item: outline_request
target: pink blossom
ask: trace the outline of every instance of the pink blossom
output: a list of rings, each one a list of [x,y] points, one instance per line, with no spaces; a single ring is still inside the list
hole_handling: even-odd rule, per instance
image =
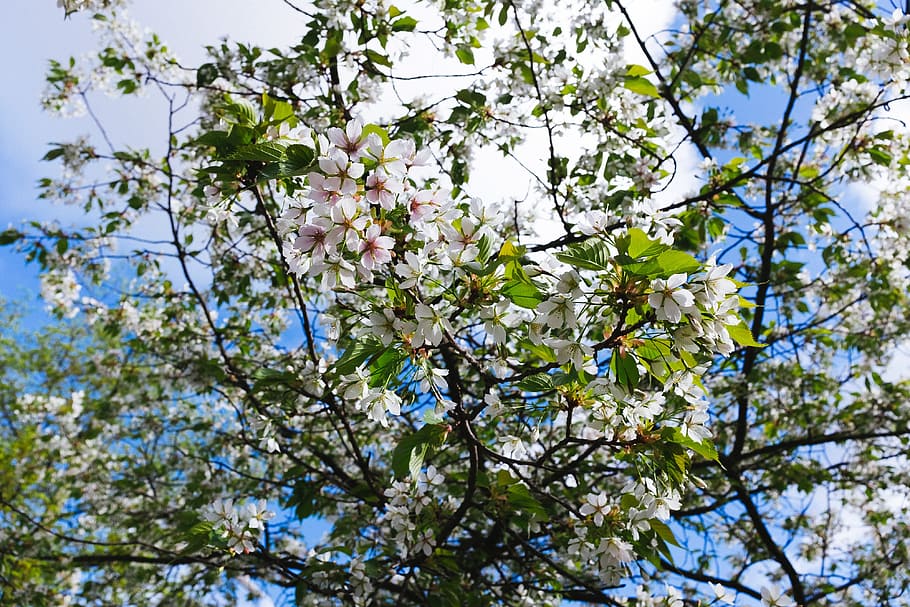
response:
[[[310,188],[307,197],[315,202],[330,205],[334,205],[342,196],[341,191],[341,179],[338,177],[326,177],[320,173],[316,172],[311,172],[308,176],[308,181]]]
[[[389,210],[395,206],[397,195],[404,191],[404,185],[399,181],[380,171],[375,171],[366,179],[366,197],[369,202],[377,204],[383,208]]]
[[[364,136],[362,123],[358,120],[353,120],[348,122],[344,130],[334,127],[328,129],[327,134],[329,141],[339,149],[344,151],[351,159],[355,161],[363,157],[365,151],[372,140],[371,135]]]
[[[340,240],[340,235],[330,230],[334,227],[334,223],[327,219],[323,218],[316,218],[312,223],[301,226],[298,237],[294,243],[294,247],[305,252],[309,251],[314,260],[320,261],[327,255],[334,254],[336,246]]]
[[[327,175],[340,179],[340,186],[337,190],[342,194],[348,195],[356,193],[357,189],[357,180],[364,174],[364,166],[359,163],[350,163],[348,155],[342,150],[335,148],[330,151],[327,155],[319,158],[318,163],[321,170]]]
[[[345,198],[338,204],[331,209],[331,218],[335,225],[333,230],[339,242],[343,241],[348,249],[351,250],[358,248],[359,234],[367,226],[368,218],[364,215],[360,214],[360,210],[354,200],[350,198]]]
[[[384,264],[391,261],[391,249],[395,244],[394,239],[381,235],[381,231],[378,225],[372,224],[367,230],[363,240],[360,245],[360,252],[362,253],[361,264],[365,269],[371,271],[378,265]]]

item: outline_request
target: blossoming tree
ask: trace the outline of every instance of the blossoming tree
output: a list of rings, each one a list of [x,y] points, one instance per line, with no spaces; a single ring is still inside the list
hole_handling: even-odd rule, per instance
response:
[[[245,593],[297,605],[709,605],[885,605],[906,593],[908,384],[883,372],[908,324],[908,130],[899,117],[908,82],[907,18],[866,2],[678,1],[668,28],[658,31],[622,1],[556,3],[464,0],[396,6],[372,0],[285,1],[286,14],[305,23],[296,46],[268,49],[227,42],[211,47],[204,65],[183,66],[155,36],[138,34],[118,0],[60,0],[65,13],[92,19],[103,43],[95,58],[52,62],[44,104],[51,112],[88,113],[99,138],[53,145],[45,159],[62,163],[61,176],[44,180],[42,197],[84,207],[84,225],[29,224],[0,233],[41,267],[45,300],[80,338],[11,349],[2,404],[0,520],[0,596],[12,604],[220,605]],[[91,104],[105,86],[114,94],[159,97],[168,128],[162,149],[118,145]],[[520,170],[522,199],[488,196],[477,155],[491,150]]]

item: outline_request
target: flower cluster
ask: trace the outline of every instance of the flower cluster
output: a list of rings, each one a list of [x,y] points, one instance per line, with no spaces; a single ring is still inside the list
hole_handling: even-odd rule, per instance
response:
[[[398,553],[402,560],[410,556],[420,554],[430,557],[436,545],[434,530],[428,526],[418,529],[417,520],[421,515],[433,502],[446,479],[434,465],[429,465],[426,470],[420,473],[415,484],[406,480],[393,482],[391,487],[383,493],[387,499],[386,510],[380,522],[389,529],[385,536],[394,538],[394,544]]]
[[[98,11],[124,5],[127,0],[57,0],[57,7],[65,10],[67,14],[79,11]]]
[[[465,204],[450,197],[446,190],[434,186],[420,187],[416,173],[430,161],[429,150],[417,150],[412,140],[393,140],[385,144],[376,132],[367,133],[359,122],[353,121],[344,129],[330,128],[327,137],[317,138],[319,171],[308,175],[309,190],[305,201],[294,201],[284,216],[284,225],[296,231],[293,246],[287,253],[288,263],[300,275],[321,276],[323,288],[354,288],[355,282],[369,283],[377,272],[393,272],[401,281],[401,288],[410,289],[435,266],[445,269],[462,266],[477,259],[479,242],[502,220],[476,199]],[[437,331],[430,329],[428,333],[419,330],[420,339],[437,344],[440,338]]]
[[[328,129],[328,138],[320,138],[319,147],[322,153],[318,160],[320,171],[309,173],[308,205],[292,209],[294,219],[305,221],[299,228],[288,260],[298,272],[324,276],[324,286],[330,288],[336,285],[354,288],[356,274],[363,281],[372,281],[373,272],[381,269],[391,262],[395,240],[384,233],[383,215],[400,206],[399,198],[404,193],[409,170],[426,162],[426,154],[418,157],[413,142],[394,140],[385,145],[376,133],[365,133],[360,122],[352,121],[344,130],[337,128]],[[412,217],[431,222],[444,212],[436,199],[439,193],[427,191],[414,196],[411,203]],[[366,164],[370,165],[370,172],[366,173]]]
[[[214,529],[226,543],[227,549],[233,554],[249,553],[255,550],[259,534],[264,530],[268,520],[274,518],[275,512],[268,510],[266,500],[248,501],[239,509],[234,503],[233,499],[227,498],[216,500],[203,508],[201,512],[202,518],[212,524]]]
[[[666,607],[742,598],[767,607],[850,599],[903,581],[880,566],[873,579],[862,573],[903,541],[883,497],[907,479],[895,462],[903,387],[874,372],[897,336],[908,334],[908,140],[903,122],[887,118],[910,83],[907,17],[878,3],[714,2],[680,0],[667,15],[588,0],[396,7],[374,0],[329,0],[293,10],[303,42],[287,49],[217,43],[196,71],[181,66],[163,43],[124,18],[121,0],[57,0],[65,12],[87,11],[102,41],[96,54],[51,64],[43,105],[55,112],[88,112],[105,134],[95,93],[163,95],[168,153],[110,142],[58,144],[45,156],[62,164],[62,179],[42,180],[42,198],[85,207],[88,225],[72,231],[55,226],[4,232],[43,267],[42,292],[51,307],[99,336],[100,348],[82,357],[82,338],[71,340],[75,372],[90,377],[58,391],[63,374],[29,367],[10,386],[0,457],[18,463],[23,489],[5,497],[33,518],[63,537],[99,542],[140,534],[153,552],[186,507],[260,488],[264,502],[213,501],[184,546],[241,554],[249,575],[293,585],[300,605],[458,602],[547,606],[569,597]],[[207,557],[157,576],[138,592],[151,599],[184,591],[189,602],[229,602],[239,589],[198,584],[199,576],[255,590],[243,575],[219,575]],[[13,515],[0,527],[0,549],[26,546],[10,566],[52,580],[32,549],[76,555],[68,545],[25,541],[36,532],[31,520]],[[72,592],[75,602],[142,602],[119,567],[94,569]],[[769,120],[726,107],[735,87],[744,96],[757,87],[787,113]],[[405,57],[435,49],[459,62],[430,88]],[[367,116],[379,97],[400,100],[387,129],[354,121],[329,129],[340,113]],[[816,487],[851,508],[819,525]],[[785,579],[768,555],[785,555],[796,569],[785,594],[760,584]],[[499,182],[482,194],[509,200],[506,214],[470,195],[491,176]],[[855,512],[865,531],[845,549],[836,532]],[[734,275],[760,284],[745,291],[757,307],[742,316]],[[738,543],[757,510],[773,534]],[[861,571],[855,586],[840,590],[842,572]],[[496,48],[483,48],[481,32],[498,29]],[[48,360],[6,355],[6,367]],[[321,540],[313,536],[310,517],[327,527]],[[497,173],[515,160],[523,177]],[[120,283],[126,265],[134,265],[137,279]],[[797,479],[793,489],[764,479]],[[685,552],[672,569],[658,565]],[[855,197],[856,178],[870,187]]]
[[[67,270],[55,273],[46,273],[41,275],[41,294],[47,305],[48,311],[56,311],[66,318],[73,318],[78,314],[80,309],[77,304],[80,300],[80,295],[82,288],[72,270]]]
[[[623,576],[624,567],[636,558],[631,541],[638,541],[643,533],[649,532],[653,525],[660,524],[670,518],[671,511],[680,508],[682,496],[665,479],[659,482],[651,478],[628,483],[619,496],[608,496],[605,492],[589,493],[578,511],[589,521],[589,525],[576,525],[575,536],[569,543],[566,552],[578,565],[597,571],[603,581],[609,584],[616,584]],[[621,501],[634,502],[635,506],[627,507],[624,521],[619,520],[619,514],[622,510]]]

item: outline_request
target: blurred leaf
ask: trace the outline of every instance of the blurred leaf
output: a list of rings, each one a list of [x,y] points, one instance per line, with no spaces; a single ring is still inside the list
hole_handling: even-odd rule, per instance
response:
[[[206,63],[198,67],[196,74],[196,85],[199,87],[205,87],[212,84],[220,75],[217,65],[213,63]]]
[[[424,460],[430,449],[435,449],[442,445],[448,433],[448,425],[428,424],[422,427],[416,432],[401,439],[394,449],[392,457],[392,469],[396,479],[403,479],[410,476],[412,480],[416,480],[423,465]]]
[[[734,341],[743,346],[756,347],[764,347],[764,345],[756,341],[753,337],[751,330],[743,324],[739,324],[737,325],[726,325],[726,328],[730,336]]]

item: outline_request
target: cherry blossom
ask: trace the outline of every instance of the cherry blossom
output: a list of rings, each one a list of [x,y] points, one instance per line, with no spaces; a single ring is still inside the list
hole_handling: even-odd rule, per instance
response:
[[[595,525],[599,527],[603,525],[606,517],[608,517],[612,506],[606,494],[602,492],[598,494],[591,493],[585,498],[586,502],[581,506],[580,511],[582,515],[589,516],[593,516],[593,521]]]
[[[777,587],[772,585],[772,586],[761,587],[761,601],[762,607],[795,607],[796,603]]]
[[[334,225],[329,219],[317,218],[311,223],[301,226],[298,236],[294,243],[294,247],[304,252],[309,252],[315,261],[321,261],[327,256],[334,255],[336,246],[340,243],[341,235],[333,229]]]
[[[366,270],[371,271],[380,265],[390,262],[392,258],[390,250],[395,244],[394,239],[382,235],[380,227],[375,224],[369,226],[359,246],[359,250],[362,254],[360,263]]]
[[[648,296],[648,303],[655,309],[658,320],[666,320],[673,323],[679,323],[683,314],[692,312],[695,298],[691,291],[681,287],[686,284],[687,274],[673,274],[668,280],[658,278],[652,281],[651,287],[654,292]]]
[[[348,122],[344,130],[336,127],[329,128],[326,134],[330,142],[340,150],[347,154],[351,161],[356,162],[366,151],[371,142],[371,136],[364,134],[362,123],[356,119]],[[358,175],[352,175],[355,179]]]

